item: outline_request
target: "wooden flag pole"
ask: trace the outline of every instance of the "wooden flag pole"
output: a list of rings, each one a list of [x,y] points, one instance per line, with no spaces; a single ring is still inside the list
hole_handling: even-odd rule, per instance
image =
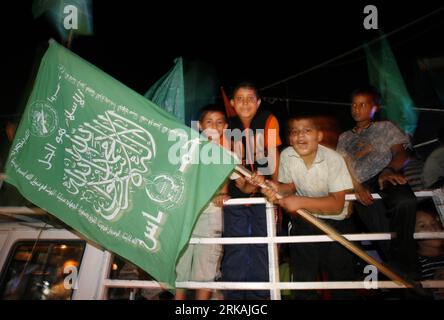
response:
[[[419,285],[408,280],[404,279],[387,267],[369,255],[361,249],[341,235],[333,228],[324,222],[314,216],[305,210],[301,209],[296,212],[308,222],[327,234],[331,238],[339,243],[368,263],[375,266],[377,269],[393,281],[404,286],[407,288],[423,289]],[[240,165],[236,165],[236,170],[243,175],[248,178],[252,178],[252,172]],[[270,188],[265,184],[260,186],[263,188]],[[278,199],[283,199],[282,195],[277,194]]]
[[[67,42],[66,47],[69,49],[71,49],[73,36],[73,29],[70,29]]]

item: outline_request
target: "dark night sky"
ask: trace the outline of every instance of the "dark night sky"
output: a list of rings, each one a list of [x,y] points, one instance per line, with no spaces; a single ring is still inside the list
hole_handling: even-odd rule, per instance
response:
[[[207,1],[205,5],[184,1],[179,4],[168,2],[163,5],[142,5],[145,1],[94,1],[93,7],[94,25],[94,36],[75,38],[72,50],[133,89],[142,94],[162,75],[169,70],[175,57],[204,60],[216,68],[221,84],[228,88],[240,80],[249,79],[255,81],[260,88],[310,68],[320,63],[346,52],[378,36],[378,31],[364,30],[362,23],[365,16],[363,10],[366,4],[374,4],[378,7],[380,29],[388,33],[440,8],[439,2],[416,1],[403,5],[396,1],[387,2],[339,1],[330,2],[306,1],[280,4],[276,1],[259,4],[251,2]],[[26,100],[26,91],[31,85],[31,69],[38,64],[38,57],[48,39],[57,35],[43,19],[34,21],[31,12],[31,1],[18,1],[2,11],[10,13],[2,21],[4,57],[2,63],[3,78],[7,80],[2,89],[2,116],[18,112]],[[263,92],[264,96],[347,102],[349,94],[356,86],[367,82],[365,52],[361,50],[328,65]],[[426,92],[420,92],[417,78],[417,58],[444,56],[444,10],[441,11],[388,37],[411,94],[418,106],[423,104],[436,105],[437,101]],[[294,103],[289,106],[293,111],[302,108],[318,108],[337,115],[343,119],[348,117],[348,111],[346,107]],[[285,116],[285,105],[276,104],[271,107],[276,114]]]

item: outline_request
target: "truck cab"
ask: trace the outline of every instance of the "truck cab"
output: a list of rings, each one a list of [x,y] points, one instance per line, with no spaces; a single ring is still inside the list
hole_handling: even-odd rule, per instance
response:
[[[4,213],[7,209],[3,207],[0,221],[0,300],[84,300],[117,299],[141,299],[153,300],[171,298],[165,290],[157,289],[129,288],[105,286],[105,281],[114,280],[153,280],[148,274],[139,268],[120,257],[113,255],[99,246],[85,240],[65,225],[46,214],[40,214],[38,219],[14,214],[14,219],[6,218]]]

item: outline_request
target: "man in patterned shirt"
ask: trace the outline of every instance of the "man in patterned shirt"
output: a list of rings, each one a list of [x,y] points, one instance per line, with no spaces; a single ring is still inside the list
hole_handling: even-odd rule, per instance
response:
[[[413,236],[415,224],[416,204],[416,198],[405,178],[401,173],[408,156],[405,147],[410,144],[408,137],[392,123],[388,121],[373,122],[373,117],[380,107],[380,97],[376,89],[372,87],[356,89],[352,94],[351,114],[356,123],[354,128],[345,132],[340,135],[337,147],[337,151],[343,155],[345,159],[351,174],[356,195],[355,208],[360,218],[366,227],[368,232],[394,232],[397,236],[389,243],[379,240],[378,245],[386,261],[399,272],[403,272],[412,277],[416,274],[415,262],[417,258],[415,243]],[[370,193],[379,193],[383,201],[375,201]]]

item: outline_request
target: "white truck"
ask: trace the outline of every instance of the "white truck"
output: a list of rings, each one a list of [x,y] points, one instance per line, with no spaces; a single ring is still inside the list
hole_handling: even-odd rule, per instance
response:
[[[85,241],[67,228],[55,223],[50,224],[26,217],[23,221],[15,219],[5,219],[5,215],[0,215],[0,300],[7,299],[47,300],[54,299],[74,300],[107,299],[169,299],[168,293],[159,289],[116,288],[104,285],[111,280],[133,280],[137,283],[141,280],[151,280],[149,275],[127,261]]]

